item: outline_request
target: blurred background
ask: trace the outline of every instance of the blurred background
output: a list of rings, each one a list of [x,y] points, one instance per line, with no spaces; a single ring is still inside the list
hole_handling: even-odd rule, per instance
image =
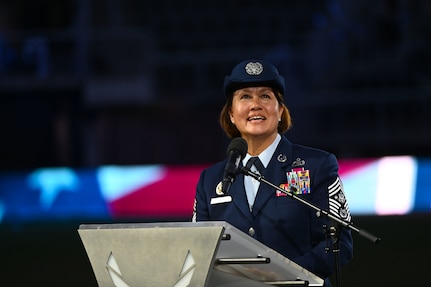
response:
[[[62,210],[82,209],[66,219],[48,208],[56,206],[55,188],[48,190],[43,212],[31,213],[28,209],[38,202],[35,194],[20,195],[22,182],[40,184],[41,170],[58,179],[60,173],[69,187],[75,183],[68,175],[77,174],[97,190],[96,175],[105,166],[144,167],[136,175],[160,175],[151,168],[161,166],[182,179],[182,171],[190,171],[192,184],[203,167],[224,158],[229,140],[218,126],[218,115],[225,101],[222,91],[223,80],[237,62],[250,58],[266,59],[274,63],[286,80],[286,103],[293,116],[294,128],[286,134],[291,141],[324,149],[336,154],[339,159],[353,161],[408,156],[418,163],[412,165],[413,181],[422,181],[421,195],[426,200],[422,208],[399,214],[362,213],[353,218],[357,225],[384,238],[380,245],[375,245],[355,235],[355,257],[351,264],[343,269],[343,283],[348,286],[402,286],[424,284],[426,268],[417,262],[431,255],[426,239],[430,235],[431,161],[431,2],[424,0],[363,0],[259,1],[255,0],[183,1],[153,0],[22,0],[12,1],[0,0],[0,219],[0,249],[2,256],[0,272],[2,279],[14,286],[38,285],[53,286],[97,286],[92,271],[76,230],[81,222],[188,220],[189,209],[172,212],[151,209],[152,203],[122,214],[127,217],[110,217],[106,204],[88,206],[85,196],[58,203]],[[107,191],[91,195],[91,202],[104,202]],[[394,171],[393,182],[404,182],[407,173]],[[19,212],[8,214],[9,205],[14,205]],[[122,210],[122,204],[117,202],[113,209]],[[358,190],[369,188],[365,183]]]

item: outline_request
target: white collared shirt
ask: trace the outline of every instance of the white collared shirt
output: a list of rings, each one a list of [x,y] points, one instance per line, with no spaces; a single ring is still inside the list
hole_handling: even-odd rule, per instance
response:
[[[256,195],[260,185],[259,181],[250,176],[245,176],[244,181],[244,185],[247,196],[248,204],[249,202],[250,211],[252,211],[253,206]],[[281,139],[280,133],[276,137],[271,145],[266,148],[263,152],[258,155],[259,158],[265,168],[267,167],[279,143]],[[243,160],[243,166],[245,166],[248,161],[252,156],[247,153]],[[249,169],[253,172],[260,174],[254,165]]]

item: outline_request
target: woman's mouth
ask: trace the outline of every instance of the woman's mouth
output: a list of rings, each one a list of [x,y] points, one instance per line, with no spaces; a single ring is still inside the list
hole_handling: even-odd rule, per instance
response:
[[[249,117],[248,120],[249,121],[250,121],[265,120],[266,118],[262,116],[251,116],[253,117]]]

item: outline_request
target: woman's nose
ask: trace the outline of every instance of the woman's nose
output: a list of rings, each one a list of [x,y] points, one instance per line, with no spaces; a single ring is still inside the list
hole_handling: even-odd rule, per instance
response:
[[[259,97],[255,96],[252,99],[251,109],[258,109],[260,108],[260,104]]]

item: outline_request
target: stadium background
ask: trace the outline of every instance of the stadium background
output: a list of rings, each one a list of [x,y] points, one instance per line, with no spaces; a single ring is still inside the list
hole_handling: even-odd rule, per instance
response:
[[[325,149],[336,154],[341,161],[358,161],[381,164],[393,159],[400,163],[400,170],[392,169],[393,178],[383,173],[393,189],[386,192],[388,204],[402,198],[398,206],[401,210],[380,214],[365,202],[368,212],[354,214],[355,224],[382,237],[382,244],[374,245],[355,235],[355,259],[341,271],[346,286],[408,286],[426,284],[426,265],[420,262],[431,255],[428,239],[431,225],[430,209],[431,105],[431,37],[431,4],[427,1],[386,0],[268,1],[177,1],[99,0],[35,1],[0,1],[0,205],[1,221],[0,248],[2,259],[0,273],[6,285],[96,286],[91,269],[76,231],[79,223],[91,221],[128,221],[188,220],[185,214],[147,213],[151,206],[143,205],[125,217],[106,216],[106,206],[69,216],[73,209],[98,199],[107,202],[97,191],[96,172],[105,167],[163,167],[179,172],[174,175],[184,179],[181,171],[197,169],[224,158],[228,141],[217,124],[218,113],[224,102],[221,90],[223,78],[238,61],[248,58],[264,58],[276,64],[287,81],[286,102],[292,113],[295,126],[287,135],[292,141]],[[62,172],[73,186],[75,173],[94,194],[91,199],[57,189],[44,192],[39,171]],[[367,199],[382,178],[377,167],[368,165],[354,180],[355,194],[362,191]],[[179,196],[176,188],[161,187],[165,199]],[[14,208],[25,213],[22,218],[11,212]],[[41,201],[41,193],[49,196]]]

